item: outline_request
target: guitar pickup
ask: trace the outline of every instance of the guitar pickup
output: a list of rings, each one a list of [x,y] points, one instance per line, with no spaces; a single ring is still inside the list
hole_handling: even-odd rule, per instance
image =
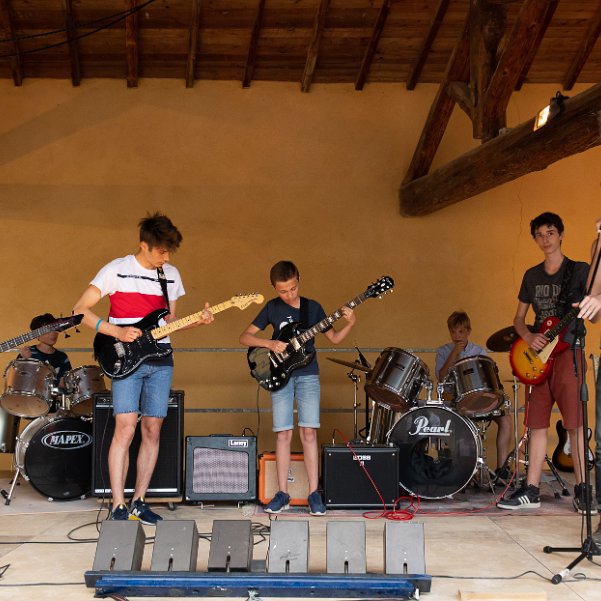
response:
[[[114,344],[114,348],[116,353],[118,357],[124,357],[125,355],[125,348],[122,342],[119,342]]]

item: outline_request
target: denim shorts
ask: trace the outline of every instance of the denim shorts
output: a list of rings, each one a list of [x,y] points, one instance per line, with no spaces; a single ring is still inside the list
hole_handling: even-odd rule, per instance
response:
[[[273,421],[273,431],[277,432],[293,429],[294,422],[293,415],[294,400],[296,399],[298,418],[298,425],[303,427],[320,428],[320,383],[318,375],[306,375],[304,376],[292,376],[287,384],[281,389],[271,393]]]
[[[122,379],[112,380],[113,414],[134,413],[139,413],[143,416],[150,417],[165,418],[168,410],[168,404],[173,372],[173,367],[163,365],[157,366],[150,363],[143,363],[136,371]]]

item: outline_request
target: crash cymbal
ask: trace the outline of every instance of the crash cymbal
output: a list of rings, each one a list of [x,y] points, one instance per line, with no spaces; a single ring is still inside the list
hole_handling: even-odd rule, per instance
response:
[[[497,331],[488,338],[486,345],[489,350],[496,352],[508,352],[513,344],[519,337],[513,325]],[[531,325],[527,327],[532,331],[535,331]]]
[[[367,367],[363,365],[358,361],[352,362],[339,359],[330,357],[327,357],[327,359],[335,363],[339,364],[368,373],[372,372],[372,368]]]

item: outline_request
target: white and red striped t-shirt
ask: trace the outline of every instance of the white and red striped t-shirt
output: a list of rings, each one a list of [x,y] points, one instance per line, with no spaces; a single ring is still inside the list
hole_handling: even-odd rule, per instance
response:
[[[120,325],[136,323],[154,310],[165,308],[165,301],[156,268],[149,269],[142,267],[133,254],[113,260],[102,268],[90,283],[99,289],[102,297],[109,295],[110,301],[109,322]],[[167,281],[167,289],[169,301],[174,301],[185,294],[179,271],[172,265],[165,263],[163,268]],[[169,343],[168,337],[161,339],[161,343]],[[165,323],[162,319],[159,326]]]

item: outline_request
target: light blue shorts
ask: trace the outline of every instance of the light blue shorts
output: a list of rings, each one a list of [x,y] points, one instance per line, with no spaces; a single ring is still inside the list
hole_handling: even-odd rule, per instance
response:
[[[293,429],[294,421],[293,414],[294,400],[296,399],[298,418],[298,425],[303,427],[320,428],[320,383],[318,374],[317,375],[292,376],[287,384],[281,389],[271,393],[273,421],[273,431],[277,432]]]
[[[173,372],[173,366],[157,366],[148,363],[144,363],[130,375],[122,379],[116,379],[112,381],[113,414],[139,413],[143,416],[148,417],[166,418]]]

